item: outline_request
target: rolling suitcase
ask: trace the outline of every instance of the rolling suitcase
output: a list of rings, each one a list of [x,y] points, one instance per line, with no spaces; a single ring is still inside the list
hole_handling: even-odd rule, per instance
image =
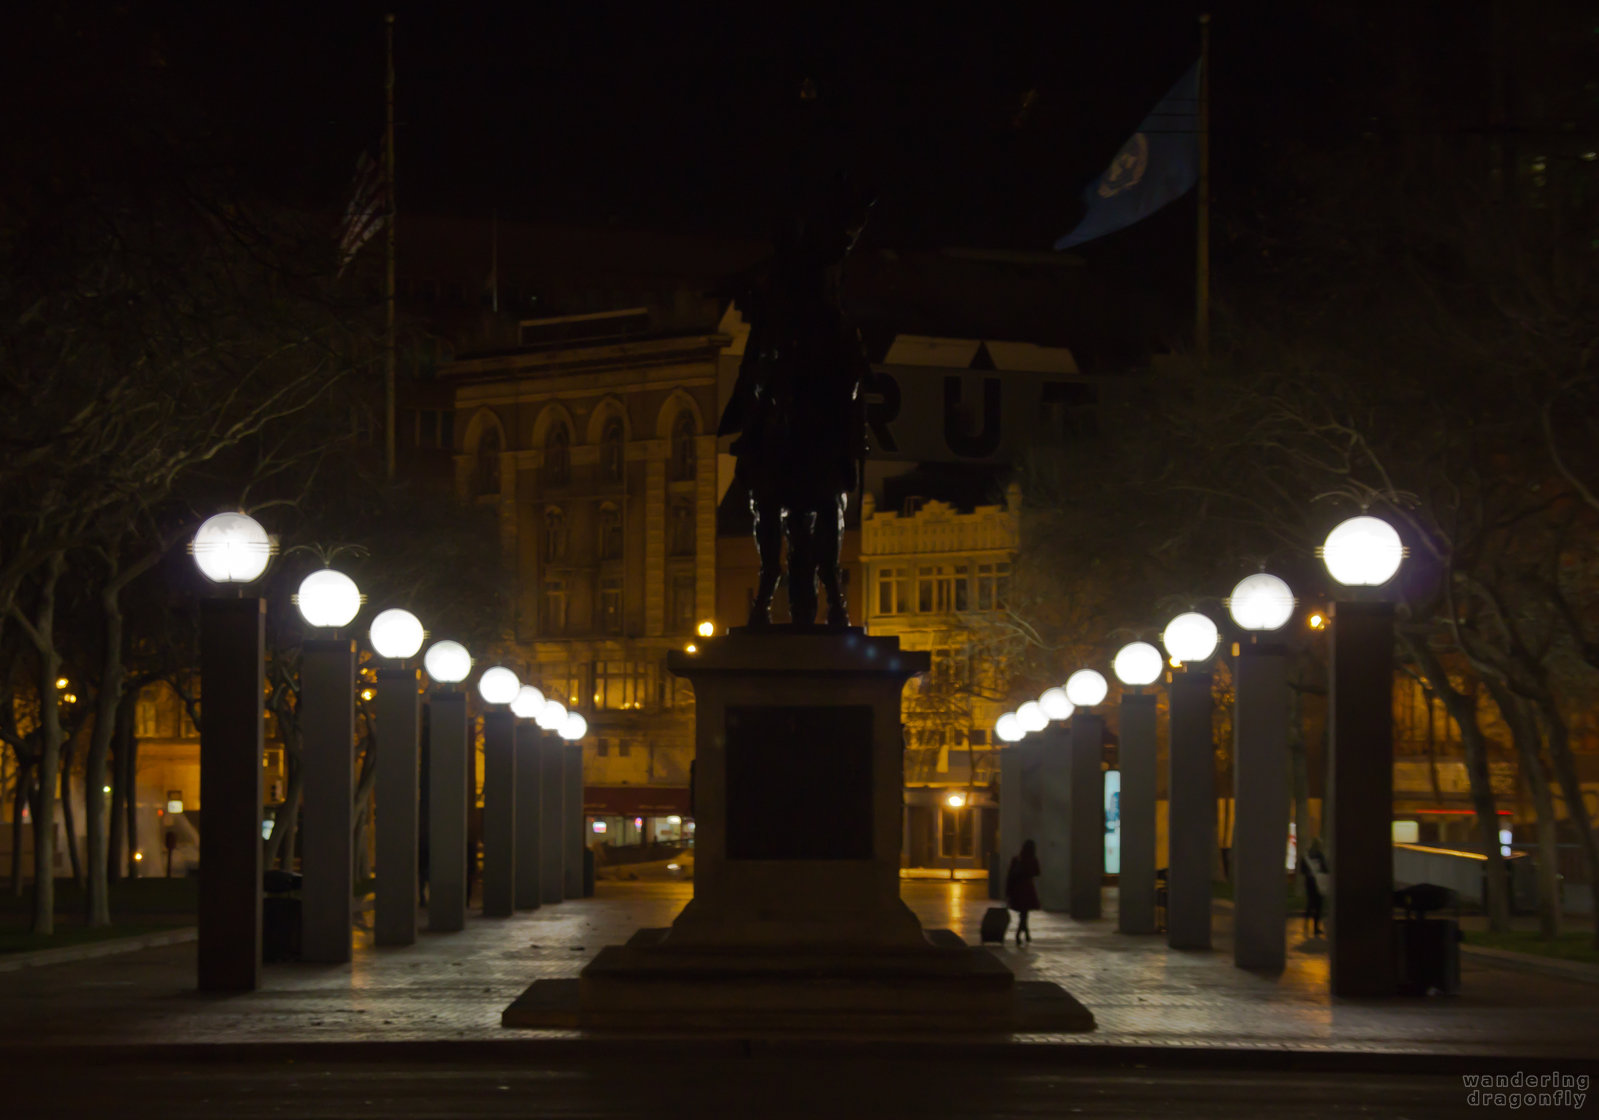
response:
[[[1004,907],[992,907],[987,909],[981,922],[980,935],[981,943],[1003,943],[1009,924],[1009,910]]]

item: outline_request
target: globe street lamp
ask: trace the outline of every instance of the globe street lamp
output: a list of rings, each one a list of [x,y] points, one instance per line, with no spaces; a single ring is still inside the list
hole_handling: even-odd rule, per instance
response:
[[[1168,769],[1168,944],[1175,949],[1209,949],[1211,945],[1211,863],[1216,842],[1216,800],[1212,722],[1212,679],[1208,665],[1220,638],[1215,622],[1200,612],[1187,612],[1174,617],[1163,632],[1162,641],[1174,664],[1185,667],[1171,676]]]
[[[1156,932],[1156,842],[1157,728],[1155,695],[1142,690],[1161,678],[1166,660],[1155,646],[1137,640],[1122,647],[1112,661],[1113,672],[1124,686],[1120,702],[1120,745],[1119,749],[1121,845],[1119,889],[1118,930],[1123,933],[1144,934]]]
[[[1234,828],[1231,848],[1234,885],[1234,958],[1238,968],[1280,970],[1286,959],[1287,888],[1282,865],[1288,837],[1288,753],[1289,697],[1285,654],[1281,643],[1262,640],[1263,636],[1281,629],[1291,619],[1297,601],[1287,583],[1273,574],[1261,572],[1246,577],[1235,586],[1227,602],[1230,617],[1249,638],[1239,645],[1235,663]]]
[[[464,929],[467,904],[467,879],[468,798],[471,783],[467,707],[467,694],[455,688],[471,674],[472,658],[466,647],[453,640],[439,640],[428,647],[422,661],[430,680],[446,687],[430,694],[428,720],[428,825],[429,849],[427,914],[429,931],[454,932]]]
[[[355,643],[351,638],[311,637],[302,642],[300,713],[304,783],[302,826],[307,853],[302,872],[301,958],[318,963],[347,963],[352,957],[353,848]],[[350,576],[329,567],[307,574],[292,600],[306,624],[316,630],[347,627],[359,612],[363,596]]]
[[[1069,698],[1066,688],[1056,686],[1048,689],[1040,696],[1038,702],[1048,718],[1053,721],[1063,721],[1072,717],[1075,706]]]
[[[375,789],[375,836],[378,876],[373,927],[375,944],[406,946],[416,942],[419,896],[420,710],[420,672],[415,666],[391,665],[376,669],[375,729],[381,746],[376,758]],[[395,662],[409,661],[419,653],[425,638],[424,627],[414,614],[401,608],[389,608],[374,616],[368,632],[376,656]]]
[[[1022,704],[1015,713],[1018,722],[1025,732],[1030,733],[1044,730],[1048,725],[1050,721],[1042,706],[1037,701],[1029,701]]]
[[[200,736],[201,799],[207,810],[200,819],[201,848],[205,855],[198,883],[197,980],[201,991],[249,991],[259,987],[262,952],[261,922],[265,602],[260,596],[227,598],[212,594],[201,601],[200,677],[206,708]],[[249,583],[263,575],[273,552],[272,539],[258,523],[243,513],[222,513],[201,524],[190,547],[198,570],[212,583]]]
[[[1330,610],[1331,652],[1329,663],[1330,831],[1331,908],[1328,929],[1331,992],[1340,996],[1391,995],[1398,987],[1393,946],[1391,837],[1393,748],[1392,711],[1394,620],[1393,603],[1358,593],[1342,592]],[[1395,578],[1404,557],[1404,548],[1394,527],[1378,518],[1362,514],[1333,528],[1319,552],[1332,578],[1346,588],[1378,588]]]
[[[1011,743],[1018,742],[1025,736],[1026,732],[1014,712],[1007,712],[999,717],[995,725],[995,735],[1004,742]]]
[[[1067,698],[1075,707],[1069,739],[1068,772],[1068,831],[1069,855],[1067,887],[1071,917],[1082,921],[1101,917],[1101,900],[1105,861],[1103,744],[1105,740],[1103,717],[1091,710],[1108,695],[1108,684],[1103,675],[1094,669],[1081,669],[1069,675],[1065,687]]]
[[[510,917],[516,910],[517,823],[516,818],[517,767],[514,711],[507,707],[521,698],[522,685],[515,672],[502,664],[485,669],[478,681],[478,694],[489,707],[483,717],[483,844],[482,911],[483,917]]]

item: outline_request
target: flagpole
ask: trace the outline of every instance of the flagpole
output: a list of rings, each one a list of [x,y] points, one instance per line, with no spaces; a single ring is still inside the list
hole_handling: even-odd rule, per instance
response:
[[[1196,243],[1196,305],[1195,338],[1196,351],[1201,362],[1208,362],[1210,351],[1210,255],[1209,232],[1210,206],[1209,153],[1210,13],[1199,15],[1201,42],[1198,109],[1198,158]]]
[[[389,213],[387,226],[386,303],[387,326],[385,380],[385,454],[386,478],[392,482],[395,475],[396,457],[396,260],[397,245],[396,234],[397,210],[395,171],[396,162],[395,139],[395,120],[394,13],[385,14],[386,38],[386,107],[385,168]]]

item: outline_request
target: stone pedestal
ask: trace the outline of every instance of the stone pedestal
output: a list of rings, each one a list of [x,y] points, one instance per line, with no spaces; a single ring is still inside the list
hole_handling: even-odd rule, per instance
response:
[[[377,671],[377,711],[376,838],[378,879],[374,921],[375,944],[398,946],[414,944],[417,936],[418,892],[418,838],[420,786],[420,676],[418,670],[385,668]]]
[[[1210,949],[1212,942],[1212,862],[1216,853],[1216,799],[1212,721],[1212,679],[1209,672],[1191,670],[1174,674],[1170,686],[1168,875],[1167,910],[1168,945],[1180,949]]]
[[[301,835],[304,851],[302,897],[302,960],[316,963],[345,963],[351,960],[353,931],[354,643],[348,640],[309,639],[302,646],[300,706],[304,784]]]
[[[471,778],[467,728],[466,696],[458,691],[435,694],[430,700],[429,739],[429,802],[428,929],[435,932],[454,932],[464,929],[466,915],[467,803]]]
[[[1252,644],[1244,646],[1235,662],[1236,680],[1234,774],[1235,818],[1231,848],[1234,883],[1234,958],[1238,968],[1282,970],[1286,957],[1287,879],[1286,857],[1290,799],[1288,735],[1290,697],[1283,649]]]
[[[642,930],[625,945],[606,947],[576,980],[537,982],[501,1016],[505,1026],[675,1030],[1091,1030],[1093,1015],[1054,984],[1019,985],[999,959],[945,931],[926,931],[898,896],[902,765],[900,695],[905,679],[928,668],[928,654],[900,651],[897,639],[867,638],[861,631],[778,627],[705,641],[696,655],[672,655],[669,667],[694,682],[697,720],[695,896],[669,929]]]
[[[519,721],[515,730],[515,780],[516,784],[515,807],[516,856],[515,871],[515,903],[517,909],[537,909],[541,904],[541,874],[542,864],[540,835],[542,812],[540,749],[541,730],[530,721]]]

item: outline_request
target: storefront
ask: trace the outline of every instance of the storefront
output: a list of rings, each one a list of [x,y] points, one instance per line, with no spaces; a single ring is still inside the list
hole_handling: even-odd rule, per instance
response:
[[[612,847],[628,847],[658,845],[692,846],[695,826],[691,814],[689,790],[685,788],[641,786],[596,787],[585,787],[584,804],[585,827],[590,843]]]

